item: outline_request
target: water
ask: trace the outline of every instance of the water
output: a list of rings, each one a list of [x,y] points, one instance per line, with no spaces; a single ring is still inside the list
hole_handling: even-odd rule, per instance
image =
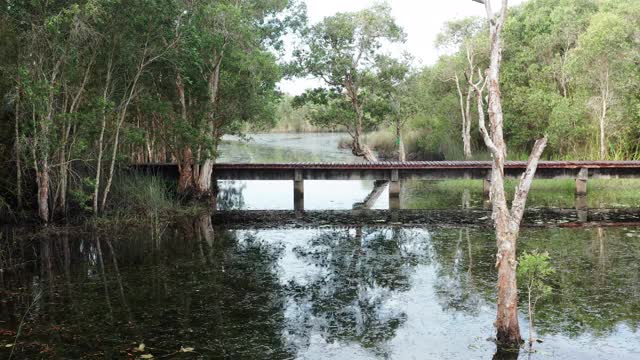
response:
[[[87,227],[63,228],[37,232],[5,228],[0,239],[0,358],[7,358],[14,348],[14,358],[107,359],[136,358],[151,354],[158,358],[199,359],[491,359],[494,355],[495,283],[495,242],[490,228],[474,226],[404,225],[361,220],[347,226],[286,224],[263,226],[246,224],[212,225],[211,217],[205,215],[160,222],[150,219],[146,224],[97,230]],[[536,353],[509,354],[511,359],[640,359],[640,226],[591,226],[582,228],[530,227],[522,229],[518,251],[549,251],[556,272],[552,280],[553,295],[538,304],[535,322],[537,336],[545,341],[535,345]],[[403,206],[409,208],[445,208],[482,207],[481,191],[471,183],[412,183],[403,184]],[[290,209],[290,183],[232,182],[224,183],[219,206],[238,209]],[[349,209],[373,188],[372,182],[351,182],[343,192],[331,181],[305,186],[305,205],[317,209]],[[633,206],[632,195],[599,196],[597,188],[589,196],[590,204]],[[533,206],[563,206],[573,199],[562,192],[544,195],[540,187]],[[269,160],[269,145],[259,145],[262,161]],[[374,206],[385,209],[387,199],[383,193]],[[529,336],[522,307],[521,326],[524,337]],[[5,347],[13,343],[17,329],[21,330],[15,347]],[[180,352],[181,348],[193,348],[193,352]],[[134,351],[144,342],[144,351]],[[260,136],[268,144],[269,135]]]
[[[352,155],[349,149],[339,149],[337,145],[340,139],[349,135],[339,133],[320,133],[316,134],[258,134],[250,136],[250,141],[242,141],[230,136],[221,147],[219,162],[243,162],[266,163],[289,162],[359,162],[363,160]],[[484,208],[484,201],[481,180],[462,180],[428,181],[403,181],[400,194],[400,207],[404,209],[449,209]],[[282,210],[293,209],[293,181],[218,181],[221,190],[218,201],[219,209],[268,210]],[[305,210],[344,210],[358,207],[374,189],[374,181],[335,180],[329,181],[306,181],[305,182]],[[589,180],[589,195],[586,200],[586,205],[591,208],[637,208],[640,204],[640,180],[609,179],[605,180]],[[534,181],[527,204],[528,208],[572,208],[576,207],[575,185],[572,180]],[[388,190],[385,185],[366,206],[372,209],[388,209]],[[505,188],[512,193],[516,183],[508,180]]]

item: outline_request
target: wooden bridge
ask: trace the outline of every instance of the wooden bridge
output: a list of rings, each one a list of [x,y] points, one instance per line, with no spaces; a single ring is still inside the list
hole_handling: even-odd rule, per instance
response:
[[[485,195],[488,195],[492,161],[413,161],[407,162],[343,163],[219,163],[214,166],[213,177],[218,180],[293,180],[294,202],[294,209],[304,209],[304,180],[384,180],[389,182],[390,208],[399,207],[400,181],[410,179],[422,180],[465,179],[483,179]],[[541,161],[538,166],[535,177],[539,179],[576,179],[576,194],[586,195],[588,178],[640,178],[640,161]],[[174,177],[178,177],[178,169],[176,164],[140,164],[131,166],[135,170]],[[526,161],[508,161],[505,165],[505,178],[519,178],[526,168]]]

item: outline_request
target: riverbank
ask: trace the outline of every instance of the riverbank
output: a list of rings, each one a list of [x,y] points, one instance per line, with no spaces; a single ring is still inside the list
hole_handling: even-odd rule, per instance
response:
[[[86,224],[102,225],[117,224],[125,225],[148,222],[152,219],[160,221],[170,218],[210,212],[210,204],[202,202],[183,199],[177,192],[177,185],[174,180],[150,175],[133,174],[126,172],[120,172],[114,179],[105,208],[98,216],[94,215],[92,209],[92,190],[90,186],[77,186],[73,187],[65,212],[54,212],[54,216],[48,225],[53,227],[69,225],[74,226]],[[41,226],[42,222],[35,212],[25,210],[0,212],[0,224],[36,226]]]

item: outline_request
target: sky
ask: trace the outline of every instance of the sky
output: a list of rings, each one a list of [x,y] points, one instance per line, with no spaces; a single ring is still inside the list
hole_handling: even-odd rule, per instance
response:
[[[444,23],[449,20],[462,18],[470,16],[485,16],[484,6],[471,0],[387,0],[392,9],[392,15],[407,34],[406,42],[401,46],[403,50],[412,54],[415,59],[415,65],[427,65],[434,64],[441,52],[435,48],[434,42]],[[374,0],[305,0],[307,6],[309,23],[314,24],[329,16],[339,12],[349,12],[373,6]],[[293,79],[281,81],[279,85],[281,90],[292,95],[298,95],[308,88],[319,87],[322,83],[317,79]],[[518,5],[526,0],[509,0],[509,6]],[[499,8],[499,1],[494,0],[494,8]]]

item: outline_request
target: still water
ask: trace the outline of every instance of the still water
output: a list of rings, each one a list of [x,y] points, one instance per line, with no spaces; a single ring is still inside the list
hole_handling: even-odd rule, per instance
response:
[[[163,221],[151,220],[142,226],[97,230],[83,226],[27,235],[9,227],[0,234],[0,358],[31,359],[133,359],[146,357],[178,359],[492,359],[495,351],[493,321],[495,317],[495,242],[490,228],[474,226],[423,226],[366,222],[347,225],[311,225],[303,227],[287,224],[264,227],[240,224],[213,226],[209,215]],[[640,359],[640,226],[592,226],[581,228],[529,227],[522,230],[518,251],[549,251],[556,272],[551,282],[553,294],[538,304],[535,322],[537,337],[545,341],[535,345],[536,353],[508,354],[514,359]],[[318,134],[295,139],[293,135],[260,135],[256,145],[229,142],[222,150],[226,161],[313,161],[326,150],[337,161],[350,155],[326,144],[336,144],[336,134]],[[403,208],[482,208],[481,185],[473,182],[444,183],[403,183]],[[291,183],[255,182],[224,182],[218,204],[224,209],[292,209]],[[350,209],[373,189],[373,182],[350,182],[305,183],[305,207],[315,209]],[[546,195],[544,183],[532,194],[533,206],[571,207],[572,198],[561,185]],[[631,192],[606,197],[596,187],[589,195],[589,205],[632,207],[635,201]],[[270,139],[291,140],[291,148],[271,146]],[[373,206],[385,209],[387,198],[383,193]],[[521,325],[524,337],[528,332],[522,307]]]

